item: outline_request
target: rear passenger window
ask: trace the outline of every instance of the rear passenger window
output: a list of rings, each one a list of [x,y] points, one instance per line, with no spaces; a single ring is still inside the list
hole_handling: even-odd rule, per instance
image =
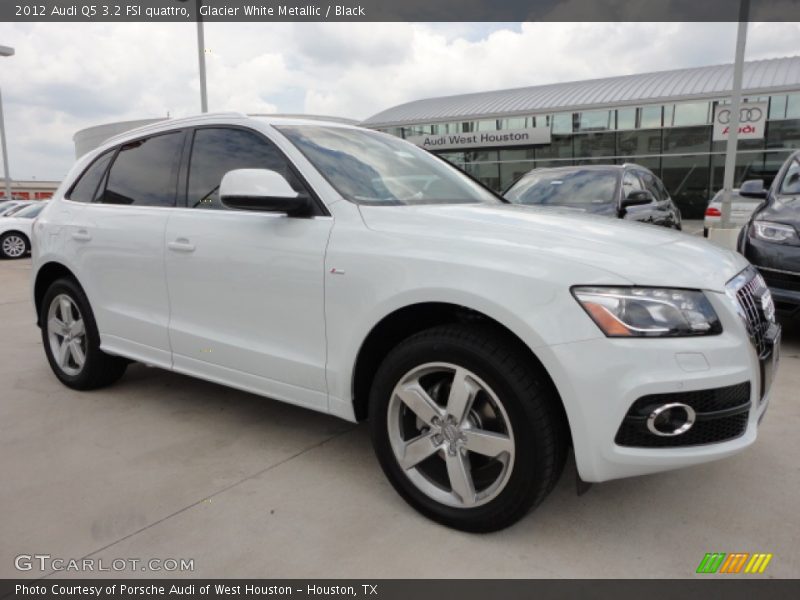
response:
[[[218,191],[220,183],[224,174],[231,170],[250,168],[270,169],[281,173],[289,182],[296,191],[303,191],[303,187],[292,171],[288,162],[274,145],[254,133],[245,130],[225,128],[202,128],[195,131],[189,170],[187,196],[187,206],[191,208],[203,208],[220,209],[225,207],[220,203]]]
[[[114,151],[109,151],[94,161],[84,172],[77,182],[73,187],[68,199],[77,202],[93,202],[97,196],[99,185],[105,174],[108,166],[113,156]]]
[[[139,205],[146,206],[174,206],[177,186],[177,171],[183,140],[183,133],[177,132],[152,137],[123,145],[111,167],[102,202],[109,204]]]

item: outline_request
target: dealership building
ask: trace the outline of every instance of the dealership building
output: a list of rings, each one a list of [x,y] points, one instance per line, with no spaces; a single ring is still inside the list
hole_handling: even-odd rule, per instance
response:
[[[389,108],[365,120],[362,125],[399,136],[444,157],[497,191],[503,190],[529,169],[570,165],[636,163],[649,168],[661,177],[686,218],[701,218],[710,196],[722,187],[733,73],[733,65],[720,65],[424,99]],[[800,56],[747,62],[744,68],[742,109],[735,179],[737,185],[745,179],[764,179],[769,183],[780,165],[793,149],[800,148]]]

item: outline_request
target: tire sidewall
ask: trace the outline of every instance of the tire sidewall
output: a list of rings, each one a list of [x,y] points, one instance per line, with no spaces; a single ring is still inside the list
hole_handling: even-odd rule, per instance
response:
[[[538,458],[547,450],[539,443],[543,436],[537,430],[542,421],[533,418],[531,403],[525,397],[526,391],[515,386],[515,382],[507,376],[506,369],[496,358],[467,343],[451,340],[432,341],[421,338],[403,344],[390,354],[379,369],[374,380],[370,400],[370,423],[372,439],[378,458],[391,483],[404,499],[428,517],[451,526],[470,531],[495,530],[511,524],[516,518],[506,523],[504,515],[517,514],[526,510],[540,493],[539,487],[548,485]],[[511,476],[498,496],[486,504],[471,508],[457,508],[438,503],[419,490],[406,475],[396,459],[389,440],[387,416],[389,402],[393,389],[403,376],[419,365],[432,362],[449,362],[472,371],[494,391],[508,416],[514,436],[515,456]],[[491,523],[500,523],[499,528]]]
[[[45,293],[40,310],[40,319],[42,339],[47,359],[56,377],[67,386],[80,389],[88,385],[90,377],[94,364],[98,359],[100,342],[99,335],[90,305],[82,289],[74,282],[68,279],[60,279],[51,284]],[[68,295],[77,306],[83,319],[87,342],[86,347],[86,360],[80,373],[74,375],[70,375],[62,371],[52,353],[50,345],[48,326],[48,312],[53,299],[60,294]]]

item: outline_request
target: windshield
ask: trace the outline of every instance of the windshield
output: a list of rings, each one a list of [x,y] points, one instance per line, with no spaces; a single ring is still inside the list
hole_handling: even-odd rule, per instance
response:
[[[453,166],[421,149],[389,135],[362,129],[309,125],[295,126],[277,126],[276,128],[292,142],[339,193],[348,200],[361,204],[382,205],[435,204],[440,203],[486,203],[495,204],[503,202]]]
[[[9,208],[6,208],[2,214],[5,216],[11,216],[29,206],[31,205],[26,203],[22,204],[17,203]]]
[[[41,211],[44,207],[44,203],[38,203],[40,204],[29,205],[25,206],[20,210],[13,215],[14,217],[19,218],[33,218],[37,216]]]
[[[548,170],[534,171],[524,177],[505,194],[506,199],[517,204],[551,206],[561,206],[589,208],[599,205],[616,204],[618,179],[618,172],[590,169],[581,170]]]

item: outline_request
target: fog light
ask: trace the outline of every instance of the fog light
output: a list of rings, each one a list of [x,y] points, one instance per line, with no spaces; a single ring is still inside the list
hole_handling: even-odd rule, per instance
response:
[[[696,414],[694,410],[688,405],[681,403],[669,403],[661,406],[653,410],[648,417],[647,422],[647,426],[651,433],[659,436],[666,437],[678,436],[690,430],[695,422]]]

